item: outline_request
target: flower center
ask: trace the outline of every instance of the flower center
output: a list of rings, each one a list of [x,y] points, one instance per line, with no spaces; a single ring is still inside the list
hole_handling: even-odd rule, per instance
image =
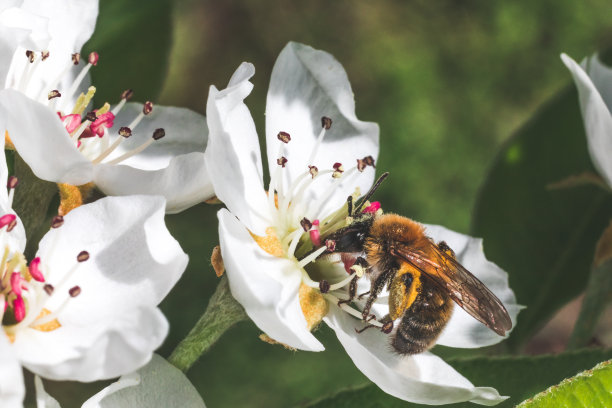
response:
[[[291,135],[283,130],[277,134],[279,144],[276,169],[272,172],[268,190],[268,204],[273,216],[273,226],[266,229],[266,237],[254,237],[259,246],[267,252],[275,256],[294,260],[302,275],[302,282],[299,295],[301,307],[310,330],[328,313],[328,301],[336,303],[345,311],[361,319],[361,312],[340,301],[341,293],[346,293],[348,285],[355,284],[357,278],[363,276],[364,268],[359,269],[358,265],[345,268],[338,268],[344,261],[336,254],[320,258],[326,252],[333,252],[334,243],[329,241],[323,242],[321,238],[340,228],[348,225],[353,221],[349,215],[348,202],[330,215],[323,214],[324,207],[339,186],[340,181],[355,178],[369,166],[374,167],[374,159],[370,156],[357,160],[355,165],[347,169],[339,162],[335,163],[328,169],[318,169],[313,163],[327,131],[332,126],[332,120],[326,116],[321,119],[322,128],[307,161],[308,167],[285,188],[284,180],[288,160],[285,156],[285,146],[291,142]],[[363,211],[374,213],[381,207],[378,203],[371,203]],[[333,180],[323,189],[319,181],[327,177]],[[329,267],[320,268],[314,265],[320,261],[330,263]],[[360,192],[356,189],[351,202],[360,197]],[[313,191],[317,193],[313,199],[308,198]],[[329,270],[337,271],[333,273],[327,275]],[[336,273],[340,269],[343,275]]]
[[[0,319],[3,329],[12,342],[19,331],[28,328],[41,331],[51,331],[61,327],[59,316],[71,299],[77,297],[81,292],[81,288],[77,286],[66,287],[69,278],[75,274],[81,264],[89,259],[89,253],[83,250],[76,256],[76,261],[70,269],[61,276],[53,276],[45,262],[39,257],[32,259],[29,264],[22,252],[12,250],[9,245],[5,243],[0,262]],[[7,236],[15,225],[16,216],[11,213],[0,217],[0,242],[6,242]],[[62,216],[57,216],[52,221],[51,228],[59,228],[63,223]],[[49,306],[53,297],[54,307]]]
[[[117,135],[110,135],[109,131],[114,125],[115,118],[132,96],[134,91],[128,89],[122,93],[120,102],[112,109],[109,103],[105,103],[98,109],[88,110],[97,89],[91,85],[85,93],[81,93],[74,100],[74,96],[90,69],[99,63],[99,55],[95,52],[90,53],[85,65],[70,84],[63,84],[62,80],[68,76],[72,66],[79,65],[81,58],[80,54],[73,54],[70,61],[66,61],[65,67],[55,80],[47,81],[44,77],[44,61],[53,57],[46,51],[39,54],[32,51],[26,51],[27,62],[18,78],[12,82],[11,87],[44,104],[55,111],[63,124],[78,150],[95,164],[102,163],[117,164],[141,152],[154,142],[165,136],[165,131],[161,128],[155,130],[150,139],[122,154],[113,154],[125,139],[129,138],[140,122],[153,111],[153,103],[148,101],[144,105],[142,112],[130,123],[120,127]]]

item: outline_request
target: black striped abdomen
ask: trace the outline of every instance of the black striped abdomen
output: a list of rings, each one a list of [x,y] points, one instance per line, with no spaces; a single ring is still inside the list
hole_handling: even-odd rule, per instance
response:
[[[441,289],[430,280],[422,275],[422,285],[420,293],[412,304],[405,312],[392,336],[391,344],[398,353],[403,354],[416,354],[427,350],[432,347],[451,316],[453,306],[453,302],[445,291]]]

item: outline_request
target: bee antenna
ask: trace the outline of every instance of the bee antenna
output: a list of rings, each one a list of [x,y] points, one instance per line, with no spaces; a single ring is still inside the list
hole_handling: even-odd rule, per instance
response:
[[[347,198],[348,216],[352,216],[353,212],[353,199],[352,195],[349,195]]]
[[[386,172],[381,175],[370,189],[363,197],[358,200],[359,203],[355,209],[354,208],[354,213],[358,214],[361,210],[365,204],[375,192],[382,183],[388,176],[390,172]]]

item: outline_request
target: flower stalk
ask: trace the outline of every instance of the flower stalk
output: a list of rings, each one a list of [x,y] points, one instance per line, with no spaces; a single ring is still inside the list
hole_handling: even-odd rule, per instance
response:
[[[168,361],[183,372],[187,372],[196,361],[229,329],[235,324],[248,319],[243,307],[235,300],[230,291],[228,279],[224,276],[222,278],[210,300],[205,311],[198,321],[186,337],[182,340],[169,357]]]

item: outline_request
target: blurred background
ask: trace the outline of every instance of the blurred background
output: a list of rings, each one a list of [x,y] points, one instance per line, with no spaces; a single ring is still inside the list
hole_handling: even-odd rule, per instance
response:
[[[441,1],[291,1],[185,0],[172,3],[171,26],[159,23],[154,30],[173,30],[167,77],[156,101],[161,104],[183,106],[204,114],[209,85],[224,87],[236,67],[245,60],[256,66],[255,91],[246,99],[260,132],[263,136],[265,99],[269,78],[276,56],[288,41],[298,41],[331,53],[342,63],[352,84],[359,119],[380,123],[381,147],[377,170],[392,173],[376,195],[386,211],[397,212],[422,222],[440,224],[467,234],[470,230],[471,214],[478,190],[501,143],[531,115],[539,105],[570,83],[570,75],[558,56],[564,51],[577,60],[612,45],[612,15],[609,0],[549,0],[512,2],[451,0]],[[215,346],[193,367],[188,376],[200,391],[208,407],[268,406],[273,407],[295,406],[343,388],[367,383],[367,379],[356,369],[328,328],[321,328],[317,334],[328,349],[322,353],[291,352],[259,341],[260,331],[251,323],[242,323],[227,332]],[[171,323],[171,333],[160,353],[166,357],[198,319],[217,283],[208,259],[216,243],[216,206],[201,205],[166,220],[192,261],[184,277],[162,306]],[[561,318],[561,331],[546,333],[532,352],[554,351],[569,318]],[[152,46],[146,33],[142,33],[142,46]],[[121,2],[113,1],[111,6],[121,10]]]

